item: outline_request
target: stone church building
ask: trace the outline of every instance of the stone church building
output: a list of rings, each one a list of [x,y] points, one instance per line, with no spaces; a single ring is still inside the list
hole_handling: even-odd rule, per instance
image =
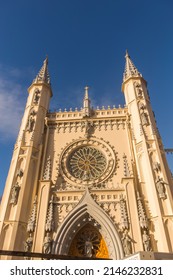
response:
[[[86,258],[106,258],[110,259],[139,258],[150,259],[154,258],[173,259],[173,180],[167,163],[161,138],[158,132],[147,89],[147,83],[133,63],[127,52],[122,87],[125,99],[125,107],[92,108],[87,86],[85,89],[82,110],[71,111],[49,112],[49,104],[52,94],[48,65],[48,59],[45,60],[41,69],[28,90],[28,98],[18,137],[15,146],[0,208],[0,250],[20,251],[71,256]],[[3,259],[18,258],[3,256]]]

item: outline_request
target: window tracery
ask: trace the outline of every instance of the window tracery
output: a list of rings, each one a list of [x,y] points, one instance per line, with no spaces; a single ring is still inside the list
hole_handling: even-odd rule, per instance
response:
[[[89,180],[97,179],[104,171],[106,167],[106,159],[104,155],[97,149],[93,147],[89,146],[85,146],[76,150],[71,156],[69,162],[69,168],[72,175],[76,178],[78,178],[86,181]]]

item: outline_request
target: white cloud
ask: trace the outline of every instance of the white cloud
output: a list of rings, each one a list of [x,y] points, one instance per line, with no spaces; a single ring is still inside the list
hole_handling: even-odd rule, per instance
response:
[[[4,75],[0,70],[0,141],[3,141],[7,139],[15,139],[18,133],[20,124],[24,109],[25,103],[22,93],[23,92],[22,88],[19,84],[9,77],[4,77]]]

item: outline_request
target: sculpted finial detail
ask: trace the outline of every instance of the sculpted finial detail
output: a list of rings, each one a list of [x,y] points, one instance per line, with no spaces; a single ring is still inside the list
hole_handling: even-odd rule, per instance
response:
[[[27,232],[34,232],[36,223],[37,206],[37,195],[34,200],[33,205],[32,211],[30,217],[28,221],[27,230]]]
[[[128,215],[127,210],[126,201],[123,196],[123,194],[121,194],[120,197],[120,205],[121,217],[121,221],[120,225],[121,223],[121,228],[124,229],[128,229],[129,227]]]
[[[83,89],[85,89],[85,93],[83,103],[83,117],[90,117],[91,113],[90,102],[88,91],[89,87],[87,86]]]
[[[50,232],[54,230],[54,216],[53,218],[54,214],[54,197],[52,194],[50,201],[49,200],[49,205],[48,210],[46,223],[45,227],[45,231]]]
[[[50,155],[47,159],[47,160],[44,172],[43,179],[44,180],[48,181],[47,180],[49,181],[51,178],[51,160]]]
[[[142,201],[142,197],[141,199],[139,192],[137,192],[137,202],[138,212],[140,227],[143,228],[148,228],[148,219],[145,212]]]

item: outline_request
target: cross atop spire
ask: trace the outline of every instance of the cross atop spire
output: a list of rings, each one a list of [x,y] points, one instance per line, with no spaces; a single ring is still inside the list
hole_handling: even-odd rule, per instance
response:
[[[125,68],[123,76],[123,83],[127,78],[132,77],[142,77],[142,76],[133,63],[129,55],[127,49],[126,51],[126,56],[125,54],[126,61]]]
[[[38,74],[34,80],[33,79],[33,83],[38,83],[42,82],[46,83],[50,85],[50,78],[48,68],[48,58],[47,56],[43,63],[43,65],[40,70]]]

